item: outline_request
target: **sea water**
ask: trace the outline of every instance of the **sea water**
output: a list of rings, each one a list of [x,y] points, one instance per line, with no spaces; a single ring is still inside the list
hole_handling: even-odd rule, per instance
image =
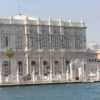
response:
[[[100,100],[100,83],[91,83],[89,84],[64,84],[56,85],[58,84],[52,85],[38,85],[30,86],[10,87],[4,87],[0,88],[0,100]]]

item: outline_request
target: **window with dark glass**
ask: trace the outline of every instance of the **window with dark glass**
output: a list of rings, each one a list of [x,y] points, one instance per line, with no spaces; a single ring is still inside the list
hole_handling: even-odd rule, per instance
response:
[[[48,62],[47,61],[43,61],[43,64],[44,66],[48,64]]]
[[[5,47],[8,47],[8,36],[6,36],[5,39]]]
[[[22,75],[23,73],[23,69],[22,62],[20,60],[18,63],[18,69],[19,75]]]
[[[4,76],[8,76],[11,72],[11,68],[8,61],[4,61],[2,65],[2,73]]]

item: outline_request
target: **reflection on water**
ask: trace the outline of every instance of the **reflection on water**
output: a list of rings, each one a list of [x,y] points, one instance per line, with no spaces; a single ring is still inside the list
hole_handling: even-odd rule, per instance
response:
[[[100,100],[100,83],[92,83],[90,84],[68,84],[64,85],[66,84],[58,85],[44,85],[34,86],[18,87],[10,87],[0,88],[0,100]]]

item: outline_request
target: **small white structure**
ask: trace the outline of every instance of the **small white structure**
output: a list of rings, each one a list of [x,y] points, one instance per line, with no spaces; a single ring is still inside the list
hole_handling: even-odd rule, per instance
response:
[[[96,74],[92,72],[90,72],[88,76],[89,77],[89,81],[92,82],[96,81]]]

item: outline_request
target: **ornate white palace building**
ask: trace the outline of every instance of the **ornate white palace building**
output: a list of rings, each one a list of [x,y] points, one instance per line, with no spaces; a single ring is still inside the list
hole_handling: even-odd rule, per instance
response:
[[[38,81],[40,82],[66,81],[66,82],[80,80],[78,81],[83,81],[87,78],[86,76],[88,72],[89,71],[86,71],[87,58],[86,41],[86,27],[84,22],[83,21],[77,22],[72,22],[71,20],[67,21],[62,21],[64,20],[60,19],[57,21],[50,18],[46,21],[36,18],[29,17],[22,15],[16,15],[18,16],[0,18],[0,83],[19,83],[27,81],[33,82],[33,83]],[[5,53],[5,48],[12,48],[14,55],[11,59],[11,63],[9,67],[9,60]]]

